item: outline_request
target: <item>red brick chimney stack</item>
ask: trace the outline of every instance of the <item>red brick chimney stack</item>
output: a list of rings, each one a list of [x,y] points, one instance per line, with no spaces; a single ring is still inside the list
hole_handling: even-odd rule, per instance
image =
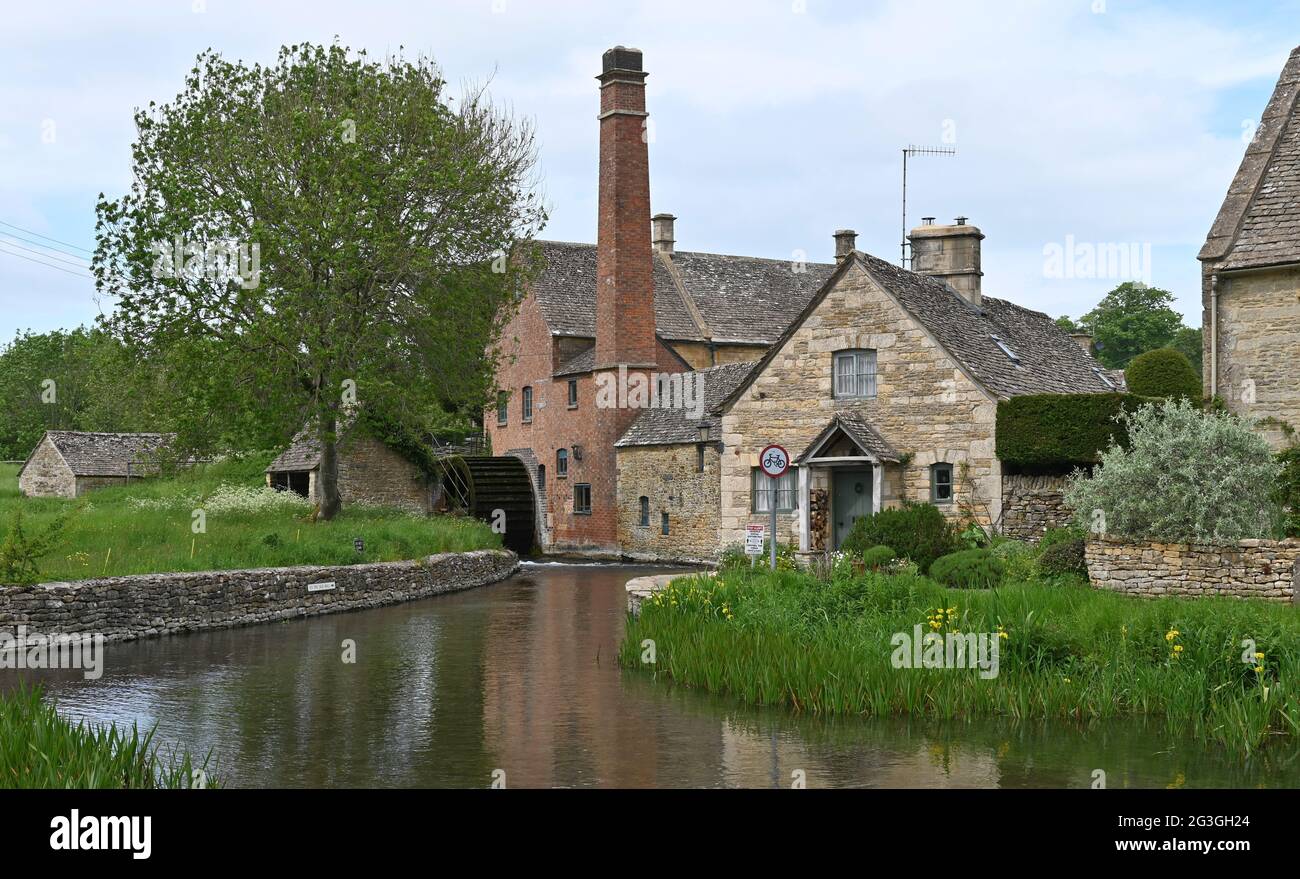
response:
[[[601,90],[600,125],[599,192],[595,365],[597,369],[626,364],[630,367],[653,367],[656,360],[654,295],[652,286],[653,258],[651,246],[648,150],[646,139],[645,78],[640,50],[619,46],[605,52],[599,81]]]

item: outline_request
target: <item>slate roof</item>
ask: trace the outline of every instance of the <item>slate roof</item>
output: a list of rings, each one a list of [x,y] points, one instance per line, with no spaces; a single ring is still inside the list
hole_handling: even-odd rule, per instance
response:
[[[791,261],[677,251],[670,257],[656,252],[653,276],[657,334],[669,341],[705,341],[771,344],[798,314],[836,268],[833,264],[803,263],[796,272]],[[543,316],[553,335],[595,337],[595,298],[597,255],[595,244],[537,241],[544,265],[532,286]]]
[[[155,454],[174,439],[175,434],[147,433],[119,433],[64,431],[48,431],[46,435],[77,477],[122,477],[143,475],[154,461]]]
[[[699,428],[703,424],[711,428],[711,438],[715,439],[720,435],[721,423],[718,417],[709,413],[726,398],[755,366],[755,362],[740,362],[705,368],[683,376],[695,376],[704,394],[703,419],[691,418],[694,411],[678,408],[646,409],[636,419],[616,444],[616,447],[681,444],[698,442]]]
[[[554,373],[554,377],[559,377],[590,372],[594,369],[595,361],[595,350],[592,346],[572,358]]]
[[[833,281],[856,262],[882,287],[891,294],[980,385],[1000,398],[1039,393],[1105,393],[1115,391],[1097,373],[1102,367],[1047,315],[986,295],[979,307],[970,304],[948,284],[858,251],[851,260],[846,260],[746,378],[719,408],[724,408],[757,376],[833,285]],[[1015,356],[1002,351],[1001,341]]]
[[[842,411],[836,413],[827,426],[795,459],[796,464],[801,463],[838,430],[842,431],[861,448],[883,462],[896,463],[901,461],[901,454],[873,428],[865,418],[855,412]]]
[[[1300,262],[1300,46],[1291,54],[1280,76],[1272,96],[1199,256],[1203,260],[1222,260],[1219,270],[1245,269]]]

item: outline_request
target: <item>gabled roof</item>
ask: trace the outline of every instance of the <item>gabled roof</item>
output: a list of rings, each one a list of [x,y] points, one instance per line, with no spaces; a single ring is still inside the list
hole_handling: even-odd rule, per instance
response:
[[[1199,256],[1201,260],[1223,260],[1220,270],[1255,268],[1300,262],[1300,46],[1291,52],[1280,78]]]
[[[834,265],[809,263],[796,264],[790,261],[678,251],[670,255],[655,253],[653,277],[657,334],[667,341],[714,341],[761,345],[771,344],[833,272]],[[544,263],[532,287],[543,317],[554,335],[595,337],[596,245],[538,240],[537,245]]]
[[[900,453],[877,432],[861,414],[850,411],[842,411],[835,414],[828,425],[818,435],[795,459],[795,464],[801,464],[806,460],[814,456],[837,432],[841,432],[856,444],[862,450],[881,462],[898,463],[902,460]]]
[[[683,381],[693,381],[692,389],[701,389],[704,396],[703,409],[704,417],[699,419],[691,417],[698,409],[691,411],[681,408],[646,409],[642,412],[618,441],[616,447],[677,444],[698,442],[699,428],[706,425],[710,428],[712,438],[717,438],[720,432],[720,420],[709,412],[729,395],[754,366],[754,362],[741,362],[710,367],[693,372],[683,373]]]
[[[123,433],[60,431],[49,431],[45,434],[76,476],[101,477],[117,477],[138,476],[150,471],[156,460],[156,454],[174,439],[175,434],[149,433]]]
[[[859,266],[884,290],[896,300],[977,383],[998,398],[1040,393],[1105,393],[1114,391],[1094,370],[1101,366],[1044,313],[1033,311],[999,299],[983,297],[981,306],[973,306],[945,282],[903,269],[858,250],[845,259],[798,316],[720,408],[726,408],[756,378],[852,265]]]

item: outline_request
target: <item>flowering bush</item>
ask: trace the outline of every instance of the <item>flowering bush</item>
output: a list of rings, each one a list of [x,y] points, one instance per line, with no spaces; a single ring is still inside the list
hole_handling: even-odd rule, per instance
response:
[[[1264,439],[1252,431],[1252,423],[1227,413],[1203,413],[1186,399],[1142,406],[1137,412],[1119,416],[1127,426],[1130,448],[1111,445],[1090,478],[1076,470],[1064,498],[1076,512],[1077,525],[1097,533],[1175,542],[1224,542],[1270,536],[1277,527],[1281,512],[1272,494],[1281,468]]]

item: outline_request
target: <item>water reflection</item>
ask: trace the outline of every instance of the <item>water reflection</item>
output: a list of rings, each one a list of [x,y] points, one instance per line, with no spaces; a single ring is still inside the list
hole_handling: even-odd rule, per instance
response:
[[[1108,787],[1300,786],[1300,758],[1293,750],[1244,766],[1194,741],[1171,747],[1161,728],[1128,722],[1091,727],[985,722],[966,724],[801,717],[779,710],[758,710],[623,671],[615,663],[625,617],[623,583],[646,568],[546,565],[487,588],[377,610],[107,646],[103,678],[85,682],[78,672],[20,673],[44,681],[64,713],[77,719],[158,725],[160,740],[215,754],[226,783],[241,786],[485,787],[501,769],[510,787],[787,787],[801,778],[811,787],[1088,787],[1095,769],[1105,770]],[[356,664],[343,663],[344,640],[355,642]],[[19,673],[4,671],[0,685],[13,685]]]

